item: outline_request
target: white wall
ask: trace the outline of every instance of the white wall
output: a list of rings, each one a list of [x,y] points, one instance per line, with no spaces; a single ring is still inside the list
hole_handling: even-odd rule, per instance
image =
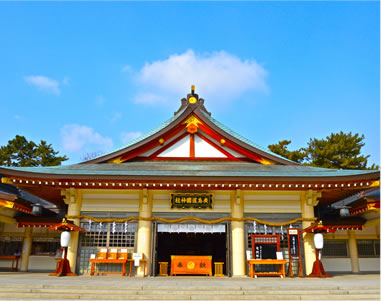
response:
[[[323,257],[321,261],[322,261],[324,268],[326,272],[352,272],[351,263],[350,258],[325,258]]]
[[[372,271],[376,271],[380,272],[380,258],[359,258],[360,271],[363,272]]]
[[[32,255],[29,257],[29,261],[28,270],[31,271],[35,271],[39,270],[46,271],[50,271],[54,272],[56,268],[56,265],[55,256],[42,256]]]

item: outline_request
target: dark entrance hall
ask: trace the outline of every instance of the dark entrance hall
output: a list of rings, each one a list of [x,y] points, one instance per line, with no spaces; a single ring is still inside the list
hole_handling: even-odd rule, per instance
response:
[[[214,262],[224,262],[224,274],[226,274],[226,257],[227,250],[226,233],[173,233],[159,232],[157,235],[157,246],[156,269],[156,274],[158,274],[158,262],[168,262],[168,269],[170,269],[171,259],[171,255],[211,255],[213,264],[212,263],[213,275],[214,273]]]

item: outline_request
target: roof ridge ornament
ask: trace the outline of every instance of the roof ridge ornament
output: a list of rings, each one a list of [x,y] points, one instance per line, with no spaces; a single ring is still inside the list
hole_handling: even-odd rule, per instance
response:
[[[208,111],[206,109],[204,105],[204,100],[203,98],[199,98],[198,94],[195,93],[195,85],[192,85],[191,88],[191,93],[187,94],[187,97],[181,99],[181,105],[179,109],[173,114],[176,115],[186,107],[189,106],[194,107],[192,108],[198,107],[208,114],[209,115],[211,115],[212,114]]]

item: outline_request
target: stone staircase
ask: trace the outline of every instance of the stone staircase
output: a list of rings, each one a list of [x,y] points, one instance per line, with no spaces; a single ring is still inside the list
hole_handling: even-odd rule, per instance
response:
[[[304,287],[292,285],[288,286],[238,286],[234,287],[225,285],[221,286],[186,286],[186,281],[183,286],[178,284],[171,286],[151,286],[147,285],[139,286],[125,286],[121,285],[115,286],[86,285],[42,284],[35,285],[25,284],[8,284],[3,281],[0,285],[0,300],[94,300],[380,300],[380,291],[378,286],[338,287],[333,286],[321,287]]]

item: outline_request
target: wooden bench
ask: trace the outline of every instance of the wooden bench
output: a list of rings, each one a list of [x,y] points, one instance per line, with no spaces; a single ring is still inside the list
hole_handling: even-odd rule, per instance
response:
[[[0,260],[11,260],[12,262],[11,268],[10,266],[9,268],[13,271],[18,271],[18,263],[20,256],[12,255],[0,255]],[[5,267],[1,268],[4,269],[8,269]]]
[[[287,260],[283,259],[249,259],[248,261],[250,265],[250,273],[249,275],[252,279],[253,277],[257,278],[257,276],[280,276],[281,278],[285,278],[285,265]],[[256,272],[255,269],[255,265],[257,264],[264,265],[262,264],[269,265],[267,264],[274,265],[279,265],[278,272]]]

